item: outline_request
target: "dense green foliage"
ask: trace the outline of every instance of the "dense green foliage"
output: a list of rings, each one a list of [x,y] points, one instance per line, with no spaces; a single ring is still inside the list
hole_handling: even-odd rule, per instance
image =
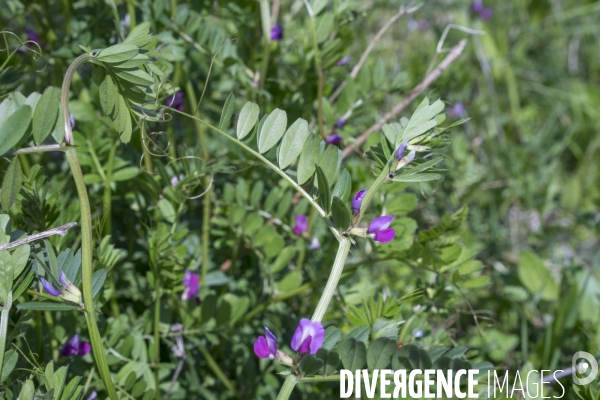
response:
[[[486,3],[494,15],[483,19],[468,1],[432,1],[415,8],[395,2],[342,0],[230,1],[5,1],[0,4],[0,163],[0,246],[75,221],[78,227],[0,253],[0,391],[5,399],[79,399],[97,392],[100,398],[275,399],[287,375],[297,383],[291,399],[335,398],[339,388],[338,369],[469,368],[521,371],[566,369],[577,350],[600,356],[600,275],[598,265],[600,206],[600,52],[600,1],[528,0]],[[297,358],[289,344],[300,318],[310,318],[316,308],[324,312],[325,342],[316,354]],[[292,368],[255,356],[252,346],[266,325],[278,338],[279,348],[297,360]],[[396,237],[387,244],[363,237],[369,220],[392,213]],[[451,53],[458,52],[451,63],[397,115],[385,116]],[[568,398],[597,399],[598,385],[574,386],[569,377],[563,381]],[[75,333],[94,350],[82,356],[60,354]],[[199,298],[187,299],[183,280],[186,269],[200,275]],[[395,151],[406,139],[417,156],[396,172]],[[350,200],[359,189],[370,189],[363,208],[353,214]],[[342,277],[329,293],[324,286],[336,265]],[[63,292],[57,297],[42,288],[41,277]],[[387,119],[362,143],[358,137],[383,118]],[[560,395],[561,385],[545,385],[546,395]],[[270,37],[277,22],[284,28],[282,40]],[[307,227],[298,231],[298,215],[307,215]],[[340,144],[324,142],[335,134],[342,135]],[[75,123],[71,133],[67,104]],[[395,21],[376,37],[391,17]]]

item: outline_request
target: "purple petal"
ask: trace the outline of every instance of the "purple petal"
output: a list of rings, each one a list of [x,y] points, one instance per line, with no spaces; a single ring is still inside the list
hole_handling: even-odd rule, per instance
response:
[[[492,9],[488,8],[487,8],[482,11],[481,11],[479,15],[480,15],[481,19],[486,20],[486,21],[491,19],[493,15],[493,13]]]
[[[78,334],[76,334],[68,341],[64,344],[60,352],[61,357],[62,356],[72,356],[78,353],[79,348],[80,344],[80,338]]]
[[[85,341],[82,341],[79,343],[77,355],[78,354],[80,356],[84,356],[89,353],[90,353],[91,349],[91,344]]]
[[[293,230],[295,235],[300,235],[305,232],[308,228],[308,224],[307,217],[304,215],[296,215],[295,220],[296,218],[296,221]]]
[[[181,111],[183,111],[183,92],[180,91],[175,93],[175,94],[168,97],[166,103],[168,107]]]
[[[321,348],[324,342],[325,330],[323,326],[320,322],[313,322],[312,325],[314,331],[311,342],[310,349],[310,354],[316,354],[317,350]]]
[[[477,0],[472,3],[472,10],[476,12],[480,12],[483,11],[484,8],[483,1],[479,0]]]
[[[277,24],[271,28],[270,33],[270,39],[273,41],[278,41],[282,40],[283,36],[283,27],[279,24]]]
[[[312,337],[310,336],[308,336],[302,343],[299,348],[298,351],[300,354],[306,354],[310,352],[310,348]]]
[[[339,117],[337,121],[334,126],[335,129],[340,129],[345,126],[346,122],[345,118],[343,117]]]
[[[70,121],[71,129],[74,130],[76,125],[74,114],[70,113],[69,119]]]
[[[47,293],[53,296],[58,296],[62,294],[62,292],[56,288],[46,280],[43,276],[40,280],[43,286]]]
[[[293,338],[292,336],[291,346],[293,350],[298,351],[301,345],[308,335],[308,334],[305,335],[311,325],[311,320],[304,318],[301,319],[297,328],[294,333]]]
[[[182,284],[186,287],[182,296],[182,300],[187,300],[196,296],[200,288],[200,280],[199,275],[189,270],[186,270],[184,276],[182,280]]]
[[[339,66],[344,66],[348,64],[350,60],[350,55],[346,55],[346,56],[342,58],[338,61],[336,65]]]
[[[402,159],[404,151],[405,151],[408,144],[408,141],[406,141],[402,143],[398,149],[395,154],[395,157],[398,159]]]
[[[387,228],[380,231],[374,234],[374,240],[379,242],[381,243],[385,243],[390,241],[394,239],[395,235],[395,230],[391,228]]]
[[[327,137],[325,141],[329,144],[336,145],[340,143],[342,141],[343,137],[339,134],[333,134],[328,137]]]
[[[356,194],[353,199],[351,207],[353,212],[358,215],[364,197],[366,193],[366,190],[361,190],[356,193]]]
[[[64,273],[61,269],[59,272],[59,281],[62,286],[65,287],[67,286],[67,281]]]
[[[277,344],[277,340],[274,334],[265,326],[265,335],[267,346],[271,355],[275,356],[277,354],[278,348]]]
[[[383,216],[379,217],[372,221],[368,229],[368,232],[372,234],[375,233],[379,232],[389,227],[394,217],[393,213],[392,215]]]
[[[271,354],[268,347],[266,338],[263,336],[259,336],[256,340],[254,344],[254,351],[256,355],[260,358],[270,358]]]

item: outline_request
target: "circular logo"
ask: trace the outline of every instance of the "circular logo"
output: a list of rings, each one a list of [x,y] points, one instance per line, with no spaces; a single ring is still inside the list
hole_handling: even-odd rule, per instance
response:
[[[580,385],[586,385],[590,383],[595,380],[598,374],[598,365],[597,361],[594,356],[586,352],[581,351],[574,354],[572,358],[572,368],[571,373],[575,384]],[[585,374],[590,368],[591,367],[589,374],[585,377],[579,378],[577,375],[578,372],[581,375]],[[585,359],[586,361],[577,362],[581,359]]]

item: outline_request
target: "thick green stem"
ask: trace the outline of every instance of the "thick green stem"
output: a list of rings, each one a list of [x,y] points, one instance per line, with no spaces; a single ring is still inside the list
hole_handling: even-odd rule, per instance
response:
[[[97,324],[92,287],[93,266],[92,261],[93,250],[92,221],[90,205],[81,167],[75,148],[71,147],[65,153],[75,182],[80,205],[82,241],[82,289],[86,320],[93,354],[102,381],[111,400],[118,399],[107,362],[100,333]],[[68,98],[70,83],[77,68],[91,59],[90,54],[83,54],[75,59],[69,67],[63,81],[61,97],[61,105],[63,112],[65,131],[65,142],[70,145],[74,144],[71,126],[69,121]]]
[[[312,322],[320,322],[323,318],[339,282],[350,248],[351,244],[350,240],[347,238],[343,238],[340,242],[334,263],[328,280],[318,304],[312,317]]]
[[[264,45],[262,65],[260,76],[260,82],[259,87],[263,88],[265,83],[267,74],[270,55],[271,45],[270,39],[271,19],[269,5],[269,0],[260,0],[261,21],[263,32],[263,39],[265,43]]]
[[[284,382],[284,383],[278,395],[277,400],[287,400],[293,391],[294,388],[297,382],[297,378],[293,375],[289,375]]]
[[[4,360],[4,356],[6,344],[8,324],[9,320],[9,313],[12,306],[12,291],[9,291],[6,303],[3,307],[0,313],[0,374],[1,376]]]
[[[154,360],[155,374],[156,386],[155,399],[160,399],[159,376],[159,370],[158,365],[160,362],[160,306],[161,288],[157,286],[157,295],[155,304],[154,315]]]

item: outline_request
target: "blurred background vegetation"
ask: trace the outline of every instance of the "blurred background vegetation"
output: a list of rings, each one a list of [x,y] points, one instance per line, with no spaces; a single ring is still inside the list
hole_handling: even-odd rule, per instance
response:
[[[599,271],[600,173],[600,0],[538,0],[484,1],[485,16],[470,1],[424,1],[419,9],[396,20],[377,42],[355,80],[348,75],[377,32],[403,4],[397,1],[313,1],[322,6],[317,17],[318,61],[323,72],[325,134],[340,133],[343,149],[409,93],[445,54],[436,54],[436,47],[449,23],[485,32],[482,36],[451,28],[442,45],[445,50],[468,38],[464,52],[401,116],[409,116],[425,95],[447,101],[448,122],[470,118],[451,132],[452,145],[438,151],[448,157],[443,181],[407,185],[376,200],[398,216],[399,241],[374,254],[366,241],[352,255],[348,272],[325,321],[348,331],[355,325],[344,314],[366,299],[383,294],[398,298],[420,288],[425,292],[414,302],[403,307],[398,341],[468,346],[467,359],[491,361],[498,370],[565,369],[577,350],[600,355],[600,276]],[[306,214],[309,208],[273,172],[197,124],[173,113],[170,122],[146,125],[153,146],[145,149],[139,129],[129,145],[116,147],[118,136],[101,110],[90,69],[83,68],[73,83],[71,105],[94,212],[98,241],[109,235],[121,257],[104,292],[104,328],[116,353],[110,361],[123,388],[132,369],[149,364],[141,349],[131,351],[128,335],[137,341],[152,333],[151,293],[158,281],[165,292],[161,320],[164,341],[161,351],[160,385],[166,391],[178,359],[169,351],[174,341],[171,324],[183,322],[188,355],[179,380],[171,387],[172,398],[274,398],[280,384],[274,366],[255,359],[250,345],[266,323],[287,342],[298,318],[311,314],[337,248],[321,220],[311,218],[307,235],[298,238],[290,232],[296,214]],[[252,99],[264,110],[285,109],[290,121],[303,116],[316,131],[319,84],[310,20],[302,0],[269,1],[270,17],[284,28],[281,42],[265,39],[259,1],[108,1],[5,0],[0,6],[0,24],[24,39],[36,40],[44,57],[23,51],[9,61],[0,78],[0,97],[18,91],[25,95],[51,85],[60,87],[66,67],[81,52],[79,45],[103,48],[120,41],[137,22],[149,21],[161,56],[158,64],[170,81],[161,86],[162,103],[179,91],[183,109],[192,114],[202,93],[199,115],[217,123],[227,95],[232,91],[240,103]],[[48,208],[60,211],[44,227],[76,220],[78,207],[64,159],[48,153],[30,158],[23,166],[26,176],[39,164],[46,179],[26,183],[27,191],[46,187]],[[356,192],[373,179],[362,152],[380,140],[376,132],[345,161]],[[208,272],[201,291],[202,305],[179,302],[183,270],[199,268],[205,262]],[[53,335],[59,343],[72,334],[73,314],[57,313]],[[329,398],[336,385],[303,386],[296,396]],[[43,224],[25,201],[20,210],[22,228]],[[426,230],[442,226],[448,242],[428,247]],[[58,250],[72,245],[76,233],[51,241]],[[43,354],[45,344],[32,333],[22,338]],[[92,359],[83,358],[71,370],[86,376]],[[203,222],[210,220],[210,246],[202,248]],[[205,198],[187,199],[205,192],[212,177],[208,216]],[[336,100],[326,100],[343,81],[347,85]],[[104,182],[98,166],[113,171],[112,181]],[[414,257],[432,251],[437,262]],[[333,125],[344,115],[346,124],[337,130]],[[291,258],[275,261],[286,248]],[[184,177],[172,186],[172,176]]]

